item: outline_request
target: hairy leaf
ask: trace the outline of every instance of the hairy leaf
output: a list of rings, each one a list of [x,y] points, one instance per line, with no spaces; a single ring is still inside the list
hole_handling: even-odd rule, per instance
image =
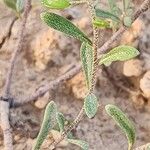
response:
[[[96,15],[98,17],[114,20],[112,21],[120,22],[119,16],[118,18],[116,15],[115,15],[109,12],[102,10],[98,8],[95,9]]]
[[[87,43],[82,43],[80,50],[80,54],[82,63],[82,66],[85,76],[88,89],[90,89],[90,88],[92,84],[93,67],[94,63],[94,56],[92,46],[91,46]]]
[[[24,0],[17,0],[16,5],[16,11],[20,13],[23,11],[24,7]]]
[[[95,116],[98,109],[98,101],[96,96],[92,93],[92,94],[87,95],[84,101],[84,109],[86,114],[89,118],[93,118]]]
[[[57,119],[56,117],[57,121],[57,122],[59,126],[60,132],[63,132],[65,123],[65,118],[63,114],[61,113],[57,113]]]
[[[64,33],[81,41],[82,42],[88,42],[89,44],[93,44],[92,43],[84,33],[72,23],[67,19],[63,18],[63,17],[58,15],[54,13],[47,12],[43,12],[42,14],[41,12],[41,19],[49,26],[55,29]]]
[[[131,150],[135,141],[135,129],[133,125],[126,115],[117,107],[113,105],[109,105],[111,104],[105,106],[105,108],[107,113],[114,119],[117,124],[122,130],[125,134],[128,140],[128,150]]]
[[[37,137],[37,139],[34,147],[33,150],[39,150],[43,142],[47,136],[49,131],[55,126],[56,122],[56,117],[57,109],[56,105],[52,100],[47,106],[45,112],[44,117],[40,131]]]
[[[139,51],[135,48],[130,46],[123,45],[116,47],[109,52],[105,54],[104,53],[100,59],[99,63],[100,65],[103,64],[107,66],[111,64],[112,62],[117,61],[125,61],[135,57],[138,55],[139,55]]]
[[[88,150],[89,148],[89,144],[86,142],[81,140],[73,139],[68,139],[68,142],[76,145],[79,146],[84,150]]]
[[[6,5],[14,10],[16,10],[16,0],[4,0],[4,2]]]
[[[62,9],[66,8],[70,6],[70,4],[69,0],[41,0],[41,2],[44,6],[49,8],[52,9]]]
[[[112,28],[110,26],[110,22],[106,20],[102,19],[96,19],[93,21],[93,25],[96,27],[103,29]]]

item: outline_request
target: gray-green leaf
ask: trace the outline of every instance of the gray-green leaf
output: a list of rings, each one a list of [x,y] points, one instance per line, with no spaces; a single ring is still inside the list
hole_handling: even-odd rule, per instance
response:
[[[54,13],[47,12],[43,12],[42,14],[41,12],[41,18],[46,24],[54,29],[55,29],[64,33],[81,41],[82,42],[89,42],[87,43],[92,44],[91,40],[78,28],[72,23],[67,19]]]
[[[4,0],[4,2],[6,5],[14,10],[16,10],[16,0]]]
[[[70,6],[70,4],[69,0],[41,0],[41,2],[44,6],[49,8],[52,9],[62,9],[66,8]]]
[[[116,47],[109,52],[105,54],[104,53],[100,59],[99,63],[100,65],[103,64],[107,66],[111,64],[112,62],[117,61],[125,61],[135,57],[138,55],[139,55],[139,51],[135,48],[130,46],[123,45]]]
[[[87,43],[85,43],[83,42],[80,49],[80,57],[81,55],[82,66],[85,76],[88,89],[90,89],[90,88],[92,84],[93,66],[94,68],[94,57],[93,50],[92,46],[91,46]]]
[[[49,131],[56,125],[56,117],[57,109],[56,105],[52,100],[47,106],[45,112],[44,117],[40,131],[37,137],[37,138],[34,148],[33,146],[33,150],[39,150],[43,142],[47,136]]]
[[[73,139],[68,139],[68,142],[76,145],[79,146],[84,150],[88,150],[89,148],[89,144],[86,142],[81,140]]]
[[[115,15],[109,12],[102,10],[98,8],[95,9],[96,15],[98,17],[114,20],[112,21],[120,22],[119,16],[118,18],[116,15]]]
[[[87,95],[85,99],[84,100],[84,109],[86,114],[89,118],[93,118],[95,116],[98,109],[98,101],[96,96],[92,93],[88,95]]]
[[[114,119],[117,124],[125,134],[128,140],[128,150],[131,150],[135,141],[136,137],[135,136],[135,129],[133,125],[126,115],[117,107],[113,105],[108,104],[108,105],[105,106],[106,112]]]
[[[57,115],[56,120],[57,118],[58,127],[59,125],[60,132],[63,132],[64,131],[65,119],[64,115],[63,114],[58,112]]]

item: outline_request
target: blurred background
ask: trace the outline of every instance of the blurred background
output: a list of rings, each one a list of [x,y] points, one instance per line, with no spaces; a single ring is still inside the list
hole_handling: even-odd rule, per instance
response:
[[[135,21],[131,28],[123,34],[118,41],[112,47],[118,44],[126,44],[136,47],[140,52],[140,56],[131,60],[124,62],[116,62],[107,68],[99,68],[97,75],[97,77],[95,93],[99,99],[99,104],[104,105],[110,103],[118,106],[125,112],[126,112],[135,125],[137,136],[136,147],[150,142],[150,10],[142,15],[139,19]],[[13,95],[19,99],[22,99],[32,94],[38,89],[58,77],[67,72],[80,62],[80,42],[48,27],[40,19],[40,12],[44,10],[38,1],[34,1],[33,6],[27,21],[25,36],[25,40],[23,44],[23,48],[17,60],[15,70],[15,74],[13,78],[12,91]],[[82,106],[84,98],[87,92],[83,75],[81,72],[64,84],[48,92],[43,96],[31,103],[18,108],[12,108],[10,118],[13,131],[15,150],[30,150],[39,131],[41,122],[43,117],[43,113],[46,105],[50,100],[54,100],[58,106],[59,110],[69,119],[74,119]],[[126,139],[120,130],[104,111],[103,107],[98,112],[95,118],[92,119],[84,118],[78,126],[73,132],[75,136],[88,142],[90,146],[90,150],[127,150],[127,141]],[[15,50],[18,38],[18,32],[21,20],[16,18],[16,14],[10,9],[0,2],[0,91],[2,92],[8,67],[12,52]],[[92,28],[88,10],[86,5],[80,5],[61,11],[54,11],[69,19],[81,29],[90,37],[92,38]],[[108,40],[113,33],[110,29],[100,31],[99,47]],[[73,145],[69,144],[65,140],[55,149],[60,150],[78,150],[79,148]],[[48,149],[51,137],[49,134],[41,149]],[[138,9],[143,0],[132,0],[135,6],[135,10]],[[0,128],[0,149],[3,149],[3,141],[2,132]],[[108,6],[106,0],[101,0],[100,7],[107,8]],[[60,136],[59,133],[53,131],[56,139]],[[121,5],[122,1],[118,0],[118,5]]]

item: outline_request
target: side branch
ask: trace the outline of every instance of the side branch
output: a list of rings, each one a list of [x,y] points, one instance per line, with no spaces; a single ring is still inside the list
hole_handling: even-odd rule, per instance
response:
[[[26,3],[25,10],[23,16],[23,20],[21,26],[18,43],[16,50],[13,52],[12,57],[10,63],[10,67],[8,71],[6,82],[3,95],[0,99],[0,119],[1,127],[3,132],[4,138],[4,146],[5,150],[13,150],[13,144],[11,128],[9,122],[9,104],[10,88],[13,72],[15,64],[15,61],[18,55],[18,54],[22,48],[24,37],[24,32],[25,26],[27,19],[27,17],[29,13],[31,5],[31,0],[27,0]]]
[[[10,90],[12,78],[15,64],[16,60],[17,57],[22,48],[23,44],[24,36],[25,24],[26,26],[27,19],[31,6],[31,0],[27,0],[24,13],[23,16],[23,18],[20,30],[19,31],[18,42],[16,50],[12,53],[12,56],[10,61],[10,65],[6,79],[6,81],[4,91],[4,97],[8,98],[10,94]]]

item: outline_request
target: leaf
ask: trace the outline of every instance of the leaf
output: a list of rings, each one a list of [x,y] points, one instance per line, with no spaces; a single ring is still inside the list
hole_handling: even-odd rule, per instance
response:
[[[85,75],[86,81],[86,83],[89,90],[92,84],[93,66],[94,68],[93,64],[94,66],[94,55],[92,46],[91,46],[87,43],[82,43],[80,50],[80,54],[82,63],[82,67]]]
[[[110,26],[110,22],[106,20],[102,19],[96,19],[93,21],[93,25],[96,27],[103,29],[112,28]]]
[[[62,9],[66,8],[70,6],[70,4],[69,0],[41,0],[41,2],[44,6],[49,8],[52,9]]]
[[[4,3],[10,8],[14,10],[16,10],[16,0],[4,0]]]
[[[123,18],[124,25],[127,27],[131,27],[132,23],[132,17],[126,16]]]
[[[135,48],[130,46],[123,45],[116,47],[109,52],[105,54],[104,53],[100,59],[99,63],[100,65],[103,64],[107,66],[111,64],[112,62],[117,61],[125,61],[135,57],[138,55],[139,55],[139,51]]]
[[[89,148],[89,144],[86,142],[81,140],[73,139],[68,139],[68,142],[79,146],[84,150],[88,150]]]
[[[98,109],[98,101],[96,96],[92,93],[88,95],[87,95],[84,101],[84,109],[86,114],[89,118],[93,118],[95,116]]]
[[[135,129],[133,125],[125,114],[117,107],[113,105],[108,104],[108,105],[105,106],[106,111],[110,117],[111,116],[114,119],[117,124],[125,134],[128,140],[128,150],[131,150],[135,141]]]
[[[40,131],[37,137],[37,139],[34,147],[33,150],[39,150],[43,142],[47,136],[49,131],[55,126],[56,122],[56,117],[57,109],[56,105],[52,100],[47,106],[45,112],[44,117]]]
[[[55,29],[64,33],[81,41],[82,42],[88,42],[89,44],[93,44],[92,43],[84,33],[72,23],[67,19],[63,18],[63,17],[53,13],[48,12],[45,12],[41,13],[41,18],[46,24],[54,29]]]
[[[102,10],[98,8],[95,9],[96,15],[98,17],[114,20],[112,21],[120,22],[120,18],[113,14],[109,12]]]
[[[17,0],[16,5],[16,11],[20,13],[23,11],[24,7],[24,0]]]
[[[60,132],[63,132],[64,131],[65,119],[64,115],[61,113],[57,113],[57,117],[56,117],[58,125],[59,125]]]

